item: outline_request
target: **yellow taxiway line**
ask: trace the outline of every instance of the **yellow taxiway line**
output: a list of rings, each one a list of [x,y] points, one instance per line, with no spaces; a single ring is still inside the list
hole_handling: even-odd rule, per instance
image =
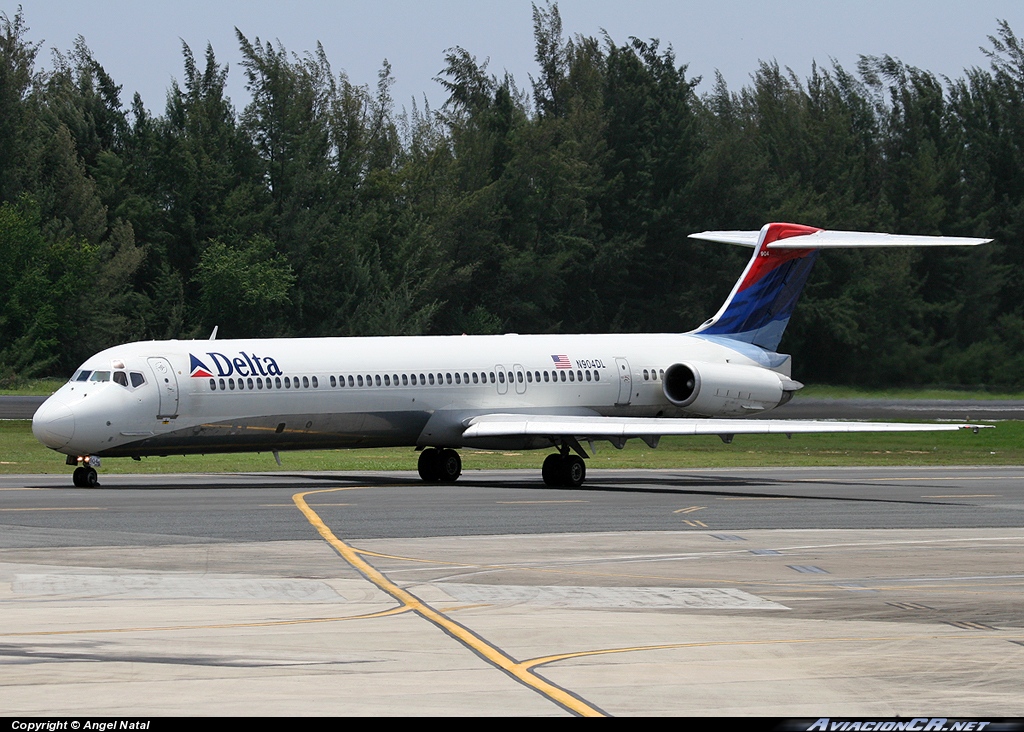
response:
[[[475,633],[424,602],[414,595],[394,584],[381,572],[368,563],[357,550],[337,537],[305,500],[306,496],[346,490],[359,489],[363,487],[351,486],[303,492],[293,495],[294,503],[324,540],[334,548],[344,560],[380,589],[394,598],[404,607],[416,613],[510,676],[568,711],[579,716],[605,717],[608,715],[571,692],[552,683],[534,673],[523,663],[517,661]]]

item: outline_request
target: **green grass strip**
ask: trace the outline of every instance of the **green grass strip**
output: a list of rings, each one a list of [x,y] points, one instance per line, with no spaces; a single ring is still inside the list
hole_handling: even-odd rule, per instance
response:
[[[711,467],[933,465],[1024,465],[1024,422],[1006,421],[977,433],[965,432],[795,435],[789,440],[783,435],[738,435],[730,446],[713,436],[665,437],[654,451],[638,440],[631,440],[623,450],[616,450],[607,443],[596,443],[599,451],[588,462],[588,468],[688,468]],[[282,452],[283,467],[279,468],[270,453],[152,457],[136,461],[126,458],[103,460],[102,474],[137,473],[408,470],[416,470],[417,454],[410,448]],[[35,440],[28,420],[0,421],[0,474],[69,473],[71,469],[63,464],[63,456],[46,448]],[[546,451],[481,451],[461,450],[465,470],[525,468],[539,469]]]

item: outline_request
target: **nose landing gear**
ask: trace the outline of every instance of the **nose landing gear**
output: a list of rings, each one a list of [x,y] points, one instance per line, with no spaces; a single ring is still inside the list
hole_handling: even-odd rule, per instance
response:
[[[75,487],[88,488],[99,486],[98,478],[98,474],[94,466],[98,467],[100,463],[99,457],[91,456],[83,458],[77,458],[70,456],[67,459],[67,464],[72,465],[79,465],[73,473],[72,479]]]
[[[73,484],[77,487],[94,487],[99,485],[98,480],[98,474],[96,470],[90,466],[77,467],[73,474]]]

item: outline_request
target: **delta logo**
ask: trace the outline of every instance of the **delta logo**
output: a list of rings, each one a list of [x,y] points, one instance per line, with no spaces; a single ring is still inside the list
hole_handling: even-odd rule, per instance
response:
[[[229,377],[234,375],[246,377],[251,376],[279,376],[283,374],[275,359],[256,355],[255,353],[249,354],[240,351],[238,357],[230,357],[224,354],[216,352],[206,352],[208,358],[204,361],[190,353],[190,377],[197,378]],[[206,363],[213,363],[214,369],[209,368]]]

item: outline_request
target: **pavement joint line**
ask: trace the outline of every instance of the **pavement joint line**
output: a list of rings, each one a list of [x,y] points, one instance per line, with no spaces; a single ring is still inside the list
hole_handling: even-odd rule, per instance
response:
[[[401,614],[411,611],[406,607],[398,607],[385,610],[352,616],[341,616],[322,618],[303,618],[290,620],[268,621],[257,621],[238,623],[140,627],[79,629],[51,631],[1,632],[0,637],[18,637],[121,633],[140,632],[157,632],[191,630],[266,627],[371,619]]]
[[[876,637],[833,637],[794,639],[764,639],[729,641],[706,641],[625,647],[563,653],[526,660],[521,663],[531,668],[577,658],[621,653],[689,648],[717,647],[730,646],[851,643],[866,643],[934,640],[968,640],[972,642],[980,640],[1005,640],[1024,645],[1024,641],[1013,640],[1024,636],[1018,635],[969,635],[948,633],[950,634]]]
[[[304,500],[306,496],[346,490],[361,489],[367,486],[348,486],[301,492],[292,495],[296,506],[326,542],[334,548],[342,558],[374,585],[475,653],[480,657],[511,677],[574,715],[600,717],[609,715],[576,694],[543,678],[465,626],[451,619],[416,596],[393,583],[385,575],[370,564],[352,547],[337,537]]]
[[[23,507],[19,508],[0,508],[0,512],[16,512],[39,511],[103,511],[110,510],[106,507]]]

